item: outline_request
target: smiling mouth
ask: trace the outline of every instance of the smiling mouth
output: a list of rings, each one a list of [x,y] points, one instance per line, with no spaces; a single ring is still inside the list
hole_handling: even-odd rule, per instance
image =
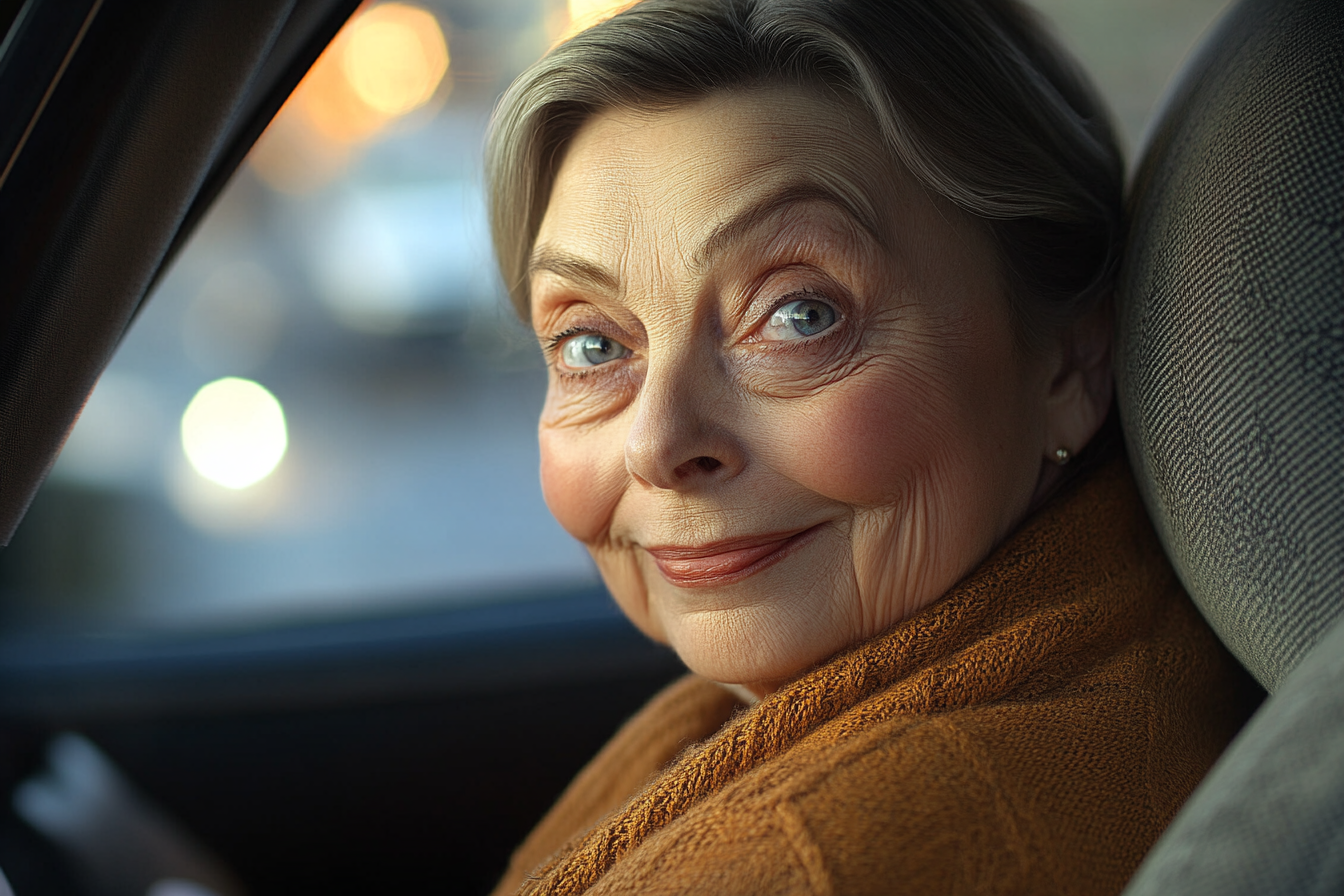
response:
[[[686,588],[722,586],[743,580],[782,560],[809,542],[820,529],[820,524],[800,531],[724,540],[697,547],[673,546],[645,547],[646,551],[653,559],[663,577],[671,584]]]

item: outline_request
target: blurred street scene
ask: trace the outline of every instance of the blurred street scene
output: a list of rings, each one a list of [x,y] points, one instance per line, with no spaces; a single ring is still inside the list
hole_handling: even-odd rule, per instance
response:
[[[11,547],[0,553],[0,607],[9,619],[96,627],[113,622],[172,628],[235,626],[440,601],[479,601],[504,593],[597,581],[587,555],[549,518],[538,487],[535,424],[546,380],[534,339],[507,307],[490,252],[482,194],[481,145],[491,107],[513,77],[559,39],[606,13],[612,4],[557,0],[442,0],[364,5],[292,97],[151,297],[91,399]],[[1200,32],[1224,5],[1220,0],[1043,0],[1038,5],[1092,72],[1112,102],[1131,154],[1162,88]]]

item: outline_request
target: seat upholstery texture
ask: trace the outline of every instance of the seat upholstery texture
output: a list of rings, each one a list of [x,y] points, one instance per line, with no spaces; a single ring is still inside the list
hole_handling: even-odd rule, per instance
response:
[[[1249,0],[1228,13],[1184,71],[1151,140],[1131,193],[1131,242],[1120,285],[1118,379],[1126,438],[1145,500],[1183,583],[1224,642],[1271,692],[1344,610],[1344,218],[1344,4],[1336,0]]]
[[[1121,412],[1136,477],[1173,564],[1210,624],[1272,694],[1188,801],[1126,889],[1125,896],[1289,896],[1344,893],[1344,459],[1344,4],[1336,0],[1244,0],[1227,14],[1182,73],[1151,139],[1131,194],[1130,242],[1120,285],[1117,369]]]

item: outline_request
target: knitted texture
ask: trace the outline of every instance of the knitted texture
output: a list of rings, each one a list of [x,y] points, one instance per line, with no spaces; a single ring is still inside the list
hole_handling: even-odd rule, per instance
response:
[[[669,740],[651,735],[672,718],[681,738],[692,731],[684,701],[699,695],[705,729],[732,704],[708,682],[680,683],[636,716],[572,787],[523,851],[555,853],[521,882],[516,866],[496,890],[533,896],[590,893],[818,894],[863,893],[1116,893],[1171,817],[1252,709],[1260,691],[1221,646],[1181,591],[1155,540],[1125,466],[1117,462],[1037,514],[971,576],[924,612],[833,658],[749,709],[743,709],[664,766]],[[604,778],[647,781],[596,824],[584,819],[613,799],[594,796]],[[630,747],[642,741],[660,745],[646,757]],[[550,820],[562,815],[578,823],[566,832]]]
[[[512,893],[526,874],[546,859],[575,832],[588,829],[644,786],[655,772],[677,756],[687,746],[708,737],[718,730],[742,704],[720,685],[695,676],[686,676],[664,689],[591,760],[511,858],[510,866],[496,893]]]

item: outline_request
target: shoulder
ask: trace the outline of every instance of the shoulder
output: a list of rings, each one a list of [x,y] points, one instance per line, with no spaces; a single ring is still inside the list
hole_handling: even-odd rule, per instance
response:
[[[1229,691],[1233,672],[1199,636],[1184,630],[1193,623],[1178,609],[1145,634],[1071,675],[1002,699],[944,712],[883,715],[879,701],[865,701],[725,787],[658,831],[612,867],[592,893],[643,893],[940,894],[963,892],[1090,894],[1119,892],[1168,820],[1234,732],[1243,715],[1192,706],[1188,696]],[[1175,658],[1181,668],[1167,674],[1157,667]]]
[[[997,879],[996,891],[1011,892],[1018,888],[1008,884],[1024,875],[1028,859],[1017,847],[1015,810],[998,795],[996,777],[972,736],[947,717],[893,720],[856,737],[800,744],[787,754],[741,778],[646,840],[609,871],[592,893],[817,894],[890,894],[895,885],[912,893],[952,893],[975,888],[973,878],[991,871]],[[993,858],[993,869],[965,860],[968,849]]]

